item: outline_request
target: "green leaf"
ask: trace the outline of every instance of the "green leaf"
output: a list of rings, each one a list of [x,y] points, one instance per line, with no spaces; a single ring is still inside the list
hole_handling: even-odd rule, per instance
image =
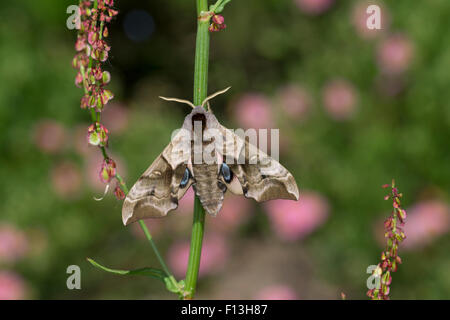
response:
[[[224,0],[220,6],[215,10],[215,13],[219,13],[223,11],[226,4],[227,4],[232,0]]]
[[[94,266],[104,271],[111,273],[122,275],[138,275],[147,276],[158,279],[162,281],[167,284],[166,279],[168,279],[163,271],[158,269],[152,268],[143,268],[132,270],[127,270],[111,269],[104,266],[103,266],[92,259],[88,258],[86,260]]]
[[[218,0],[215,4],[210,6],[210,11],[211,11],[217,14],[223,12],[225,5],[232,1],[230,0]]]

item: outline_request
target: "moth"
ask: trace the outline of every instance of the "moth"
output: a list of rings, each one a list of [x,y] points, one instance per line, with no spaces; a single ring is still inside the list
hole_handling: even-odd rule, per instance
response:
[[[285,199],[298,200],[299,192],[295,179],[282,165],[247,140],[221,125],[212,112],[209,104],[209,100],[227,91],[228,88],[206,98],[201,106],[194,106],[190,101],[173,98],[159,97],[165,100],[185,103],[192,107],[191,113],[186,116],[181,130],[174,134],[170,143],[142,175],[130,190],[123,204],[122,211],[123,224],[127,225],[141,219],[161,217],[166,216],[168,212],[177,208],[178,202],[190,187],[192,186],[206,212],[212,216],[216,216],[222,207],[225,192],[229,190],[233,194],[242,195],[260,202],[275,199]]]

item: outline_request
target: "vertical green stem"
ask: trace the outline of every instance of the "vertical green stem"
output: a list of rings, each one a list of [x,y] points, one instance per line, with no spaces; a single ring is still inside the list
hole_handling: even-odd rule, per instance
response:
[[[197,7],[198,25],[196,43],[195,65],[194,82],[194,96],[193,101],[196,106],[200,105],[207,95],[208,74],[209,52],[209,47],[210,37],[208,28],[209,26],[209,18],[203,20],[201,13],[208,11],[208,0],[197,0]],[[194,208],[193,222],[190,251],[188,266],[186,276],[186,299],[192,299],[195,293],[200,263],[205,221],[205,211],[202,206],[198,197],[195,197]]]

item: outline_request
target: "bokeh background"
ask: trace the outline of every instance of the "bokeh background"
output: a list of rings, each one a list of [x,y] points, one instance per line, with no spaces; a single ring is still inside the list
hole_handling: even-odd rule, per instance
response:
[[[409,214],[406,225],[407,240],[399,248],[404,262],[393,276],[392,299],[450,299],[450,250],[449,231],[450,149],[450,43],[447,39],[450,26],[450,1],[434,0],[413,3],[409,0],[369,1],[382,7],[382,30],[370,31],[366,28],[366,1],[302,0],[233,0],[224,13],[228,29],[212,35],[209,92],[214,92],[232,84],[232,90],[213,101],[213,110],[222,123],[231,128],[269,127],[280,128],[281,148],[280,161],[295,175],[301,191],[300,202],[272,201],[262,205],[243,198],[228,198],[218,218],[207,217],[205,243],[198,297],[209,299],[221,298],[338,299],[343,291],[349,299],[366,299],[367,266],[377,264],[384,245],[382,224],[392,205],[383,199],[385,191],[380,187],[395,177]],[[0,299],[138,299],[173,298],[156,279],[110,275],[90,266],[84,258],[90,257],[110,267],[128,269],[159,265],[138,226],[123,227],[121,220],[121,203],[109,192],[102,201],[94,201],[106,188],[98,179],[101,160],[98,150],[85,142],[90,115],[78,106],[83,91],[74,85],[75,70],[71,66],[77,32],[66,29],[66,9],[74,0],[2,1],[0,15]],[[130,187],[169,141],[171,132],[180,126],[189,108],[157,100],[159,95],[191,99],[196,24],[194,0],[119,1],[115,2],[120,13],[110,26],[111,55],[105,67],[113,75],[110,87],[116,96],[104,111],[103,122],[110,131],[110,151]],[[192,216],[193,194],[188,192],[177,210],[164,219],[146,221],[173,272],[181,279],[186,268]],[[82,268],[82,290],[66,289],[66,267],[75,264]]]

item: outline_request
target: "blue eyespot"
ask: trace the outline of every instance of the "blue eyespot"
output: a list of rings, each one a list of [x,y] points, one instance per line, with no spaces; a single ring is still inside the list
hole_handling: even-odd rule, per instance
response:
[[[188,168],[186,168],[182,179],[180,184],[180,188],[185,188],[189,181],[190,177],[190,173]]]
[[[222,163],[221,170],[222,176],[223,176],[226,183],[230,183],[232,181],[233,175],[233,174],[229,167],[226,163]]]

